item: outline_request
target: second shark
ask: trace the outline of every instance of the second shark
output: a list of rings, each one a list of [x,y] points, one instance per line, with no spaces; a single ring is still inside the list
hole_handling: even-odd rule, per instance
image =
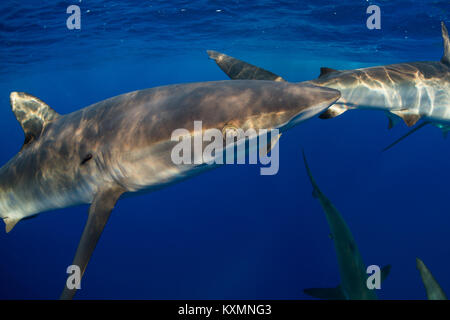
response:
[[[368,274],[366,272],[366,267],[352,234],[347,224],[339,212],[329,199],[325,196],[319,188],[313,177],[304,154],[303,155],[304,163],[310,180],[313,187],[313,196],[318,199],[322,208],[325,213],[330,230],[330,235],[333,241],[337,257],[341,282],[337,287],[327,288],[315,288],[305,289],[304,292],[310,296],[323,299],[338,300],[373,300],[378,298],[373,289],[369,289],[367,285]],[[385,279],[389,273],[391,267],[388,265],[381,269],[381,282]]]

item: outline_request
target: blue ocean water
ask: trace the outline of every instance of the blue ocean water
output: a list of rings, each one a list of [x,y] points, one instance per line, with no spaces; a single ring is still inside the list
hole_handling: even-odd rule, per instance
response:
[[[331,120],[312,119],[287,132],[280,141],[280,170],[276,176],[261,176],[257,165],[224,166],[156,192],[119,200],[87,269],[78,298],[143,299],[310,299],[302,292],[305,287],[335,287],[340,282],[336,256],[324,214],[312,191],[301,157],[301,149],[305,150],[314,176],[322,190],[342,213],[352,231],[366,264],[392,264],[392,272],[377,295],[384,299],[425,299],[425,293],[414,259],[419,256],[432,271],[445,291],[450,292],[449,205],[449,143],[436,128],[426,127],[384,154],[379,151],[408,130],[403,123],[388,131],[384,112],[355,110]],[[206,54],[207,49],[217,50],[266,68],[293,82],[317,78],[321,66],[347,69],[409,61],[440,60],[443,51],[439,21],[450,23],[450,5],[448,1],[238,1],[7,1],[0,2],[0,163],[5,164],[23,145],[23,133],[9,107],[9,92],[22,91],[35,95],[63,114],[122,93],[167,84],[228,79]],[[53,211],[19,223],[11,233],[0,232],[0,299],[58,299],[66,278],[65,268],[71,263],[87,217],[87,205]],[[73,3],[81,7],[81,30],[68,30],[66,8]],[[368,30],[366,9],[371,3],[381,7],[381,30]]]

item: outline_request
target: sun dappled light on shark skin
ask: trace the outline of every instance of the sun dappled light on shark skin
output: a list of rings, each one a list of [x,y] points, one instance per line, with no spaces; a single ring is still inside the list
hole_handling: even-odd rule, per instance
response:
[[[323,113],[320,118],[327,119],[336,117],[351,109],[374,109],[386,111],[389,122],[388,127],[392,128],[398,119],[402,119],[407,126],[412,126],[422,119],[427,122],[435,125],[445,133],[450,130],[450,43],[447,29],[443,21],[441,25],[444,51],[441,61],[436,61],[404,63],[350,70],[337,70],[326,67],[321,68],[319,77],[306,83],[333,88],[341,91],[341,98]],[[251,79],[285,81],[282,77],[257,66],[212,50],[207,50],[208,56],[232,79]]]
[[[281,132],[325,110],[340,97],[339,91],[318,86],[291,84],[285,82],[240,80],[181,84],[136,91],[111,98],[66,115],[60,115],[39,99],[28,94],[15,92],[11,93],[11,107],[25,134],[25,141],[21,151],[0,169],[0,216],[4,219],[7,233],[21,220],[32,217],[42,212],[86,203],[91,204],[87,222],[73,262],[83,274],[116,201],[123,195],[134,194],[156,190],[216,167],[214,163],[175,164],[170,155],[176,142],[172,140],[172,133],[179,128],[185,128],[190,136],[194,136],[194,123],[202,120],[203,130],[214,129],[221,130],[230,123],[244,130],[277,129]],[[65,288],[60,298],[69,299],[75,295],[76,289]]]

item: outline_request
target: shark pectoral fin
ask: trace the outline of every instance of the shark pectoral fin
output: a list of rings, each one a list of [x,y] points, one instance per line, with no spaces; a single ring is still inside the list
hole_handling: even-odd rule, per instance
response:
[[[335,104],[331,106],[321,114],[319,116],[320,119],[330,119],[338,116],[348,110],[348,108],[344,105],[339,105]]]
[[[6,233],[9,233],[14,227],[21,219],[17,219],[6,217],[4,219],[3,217],[4,224],[5,222],[5,227]]]
[[[413,133],[424,127],[426,125],[430,123],[431,122],[425,121],[423,122],[412,129],[407,133],[392,143],[388,146],[383,149],[382,152],[386,151],[391,148],[398,143]]]
[[[334,300],[346,300],[346,298],[342,290],[340,285],[334,288],[312,288],[304,289],[304,293],[310,296],[321,299]]]
[[[446,139],[448,135],[448,133],[450,130],[450,125],[443,124],[439,123],[433,123],[433,125],[440,129],[441,129],[443,136],[444,139]]]
[[[82,277],[92,254],[111,213],[117,201],[124,192],[124,189],[120,187],[112,187],[101,191],[95,195],[94,199],[90,207],[89,212],[88,219],[76,252],[72,265],[76,265],[80,268],[81,276]],[[72,299],[75,294],[77,289],[69,289],[66,285],[61,295],[60,299],[67,300]]]
[[[392,129],[398,122],[399,121],[399,117],[396,115],[388,111],[385,112],[388,118],[388,129]]]
[[[408,127],[414,126],[421,118],[422,116],[416,112],[408,110],[392,110],[391,113],[401,118],[405,123]]]
[[[216,63],[229,78],[235,80],[264,80],[281,81],[285,81],[283,78],[271,72],[256,66],[250,64],[246,62],[216,51],[211,50],[207,50],[207,54],[211,59],[215,60]]]
[[[441,62],[447,65],[448,66],[450,66],[450,41],[447,29],[444,22],[442,20],[441,24],[442,36],[443,37],[444,51],[443,58],[442,56]]]
[[[260,157],[262,157],[267,156],[267,155],[278,142],[282,134],[279,134],[275,136],[272,136],[270,141],[269,141],[267,145],[261,145],[259,149],[259,153]]]
[[[382,266],[381,273],[381,282],[382,282],[386,279],[389,274],[391,269],[391,265],[387,265],[383,267]]]

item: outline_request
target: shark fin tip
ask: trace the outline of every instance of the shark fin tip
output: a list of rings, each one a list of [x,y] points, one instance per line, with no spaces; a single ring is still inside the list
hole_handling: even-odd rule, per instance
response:
[[[27,93],[14,91],[10,93],[10,100],[11,108],[17,120],[21,125],[25,135],[25,137],[31,137],[38,138],[47,123],[59,117],[59,114],[51,108],[44,102],[38,98]]]
[[[326,67],[321,67],[320,70],[319,78],[320,78],[326,75],[333,73],[339,72],[338,70]]]
[[[217,59],[220,54],[219,52],[212,50],[208,50],[206,51],[209,57],[210,58],[215,60],[216,59]]]
[[[5,223],[5,229],[6,233],[9,233],[20,220],[21,219],[14,219],[6,217],[7,218],[3,218],[3,220]]]

